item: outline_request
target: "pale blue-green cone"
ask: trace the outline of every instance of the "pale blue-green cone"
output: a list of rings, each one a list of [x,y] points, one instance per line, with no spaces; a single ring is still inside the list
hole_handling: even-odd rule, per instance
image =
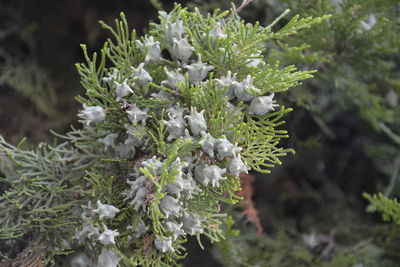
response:
[[[230,162],[228,165],[228,169],[230,173],[236,176],[239,176],[240,173],[247,173],[249,169],[241,159],[240,154],[239,156],[235,156]]]
[[[191,64],[186,66],[188,70],[189,78],[189,82],[198,85],[207,77],[209,71],[213,70],[214,68],[215,67],[206,64],[201,61],[201,56],[199,53],[197,62]]]
[[[225,136],[224,138],[218,139],[218,142],[216,146],[216,149],[220,158],[222,159],[226,157],[235,156],[235,154],[241,151],[243,149],[233,144],[228,140],[227,140]]]
[[[116,230],[110,230],[106,228],[99,236],[98,239],[101,244],[106,245],[115,244],[115,237],[119,236],[119,232]]]
[[[106,75],[106,77],[104,77],[101,79],[109,84],[114,81],[118,79],[119,72],[117,68],[113,68],[113,71],[112,72],[108,72]]]
[[[161,211],[165,214],[166,218],[169,218],[170,216],[179,217],[181,216],[181,212],[182,208],[179,204],[179,200],[172,197],[168,195],[166,195],[160,202],[160,207]]]
[[[183,227],[183,223],[182,222],[180,223],[179,224],[173,221],[169,221],[167,222],[165,227],[167,231],[172,232],[173,238],[175,240],[180,236],[185,235],[185,233],[182,228]]]
[[[78,116],[85,120],[84,121],[85,125],[90,126],[88,125],[99,123],[104,121],[106,116],[104,109],[100,106],[86,106],[84,103],[83,105],[83,109],[79,114]]]
[[[114,81],[114,83],[116,87],[115,93],[117,97],[116,100],[118,101],[127,96],[131,93],[133,93],[133,91],[127,83],[127,82],[126,78],[122,83],[117,83],[119,82]]]
[[[181,218],[180,219],[180,220],[183,224],[183,229],[187,234],[192,235],[201,234],[204,232],[204,228],[202,225],[202,221],[197,214],[190,214],[185,212]]]
[[[269,112],[274,110],[274,108],[280,106],[277,104],[275,104],[276,100],[273,100],[274,95],[273,93],[268,96],[263,96],[255,97],[251,102],[249,106],[249,114],[261,115],[265,115]]]
[[[253,82],[253,78],[251,75],[247,75],[246,79],[239,83],[235,83],[234,92],[238,100],[243,101],[249,101],[253,99],[255,95],[259,94],[260,93],[260,89],[254,87]]]
[[[222,77],[219,79],[215,79],[218,83],[219,88],[224,89],[225,91],[224,96],[225,96],[229,99],[227,100],[232,100],[235,96],[234,92],[234,88],[236,85],[236,73],[232,75],[231,71],[228,71],[227,75]]]
[[[214,149],[216,145],[218,140],[210,135],[210,134],[203,131],[200,132],[200,133],[203,138],[199,141],[199,143],[201,146],[203,152],[207,153],[210,157],[214,157]]]
[[[115,133],[110,133],[112,134],[108,134],[105,138],[101,139],[99,139],[99,143],[100,141],[103,145],[104,143],[104,150],[105,152],[108,147],[115,147],[115,142],[119,135]]]
[[[154,244],[157,249],[161,252],[164,253],[170,251],[170,252],[174,252],[175,251],[173,247],[172,246],[172,238],[170,237],[164,238],[164,240],[158,237],[154,240]]]
[[[173,23],[169,23],[165,28],[165,37],[167,41],[170,45],[171,47],[173,44],[173,40],[176,39],[182,39],[184,34],[186,33],[182,22],[179,18],[178,20]]]
[[[162,81],[161,84],[163,86],[169,87],[173,89],[176,89],[176,83],[179,82],[185,82],[185,76],[181,73],[181,69],[179,68],[178,68],[174,71],[170,71],[165,67],[164,66],[164,70],[167,76],[167,80]]]
[[[226,173],[226,169],[225,168],[223,169],[216,165],[208,165],[206,164],[203,170],[203,178],[204,176],[203,184],[207,186],[210,182],[213,187],[219,187],[219,181],[224,180],[227,178],[222,176],[222,175]]]
[[[136,43],[139,48],[146,51],[145,62],[148,63],[156,63],[161,61],[162,60],[161,53],[160,42],[158,41],[154,41],[154,37],[152,36],[145,36],[143,43],[136,39]]]
[[[117,267],[120,260],[120,258],[113,250],[109,249],[103,248],[101,253],[98,258],[97,266],[95,267]]]
[[[99,218],[101,219],[105,218],[110,219],[114,218],[115,216],[120,210],[112,205],[104,204],[102,204],[100,200],[97,200],[97,209],[94,209],[93,212],[94,213],[98,214]]]
[[[174,38],[173,40],[172,51],[172,56],[184,62],[188,62],[186,61],[190,58],[194,51],[194,49],[189,43],[186,38],[178,39]]]
[[[135,85],[140,86],[148,86],[148,83],[152,81],[153,80],[149,73],[144,69],[144,64],[146,63],[141,63],[137,68],[131,67],[132,70],[131,77],[135,79],[134,82]]]
[[[134,106],[125,112],[128,114],[128,118],[131,122],[136,123],[140,123],[145,124],[145,120],[149,117],[148,112],[147,114],[148,110],[146,107],[144,110],[142,110],[136,106]]]
[[[168,115],[170,119],[167,121],[164,120],[164,123],[167,125],[169,134],[167,138],[168,141],[174,140],[179,138],[180,137],[184,136],[185,132],[185,122],[182,114],[180,114],[176,117],[174,118],[172,115],[168,114]]]
[[[153,156],[152,158],[141,162],[141,165],[146,168],[152,173],[153,173],[157,176],[161,174],[162,164],[162,162],[158,160],[156,156]]]
[[[192,134],[196,136],[199,136],[201,131],[205,131],[207,130],[207,126],[206,121],[204,117],[204,110],[203,110],[199,112],[196,111],[196,108],[192,107],[191,106],[191,111],[190,115],[186,115],[185,117],[188,121]]]

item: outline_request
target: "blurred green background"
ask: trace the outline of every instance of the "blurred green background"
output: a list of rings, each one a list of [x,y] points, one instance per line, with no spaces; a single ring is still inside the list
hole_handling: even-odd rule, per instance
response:
[[[282,165],[273,169],[272,174],[266,175],[255,174],[253,202],[264,230],[264,235],[256,235],[254,226],[243,213],[243,206],[227,208],[236,221],[233,228],[242,230],[240,236],[231,235],[225,242],[202,251],[193,239],[188,245],[189,254],[184,266],[400,266],[400,231],[397,225],[383,223],[380,215],[365,213],[369,202],[362,196],[363,192],[382,192],[388,197],[397,197],[400,192],[398,179],[400,167],[400,126],[398,98],[400,91],[400,56],[399,19],[400,9],[398,0],[345,0],[341,1],[319,0],[255,0],[239,13],[246,21],[268,25],[287,8],[291,9],[290,13],[274,27],[280,28],[293,16],[298,14],[302,17],[332,14],[330,19],[297,35],[287,37],[287,44],[267,43],[269,64],[279,60],[282,66],[294,64],[301,69],[317,69],[316,77],[291,91],[278,96],[278,102],[295,109],[286,119],[290,137],[284,145],[295,149],[297,153],[285,158]],[[34,0],[0,0],[0,134],[15,145],[22,137],[27,137],[30,145],[52,140],[49,128],[64,134],[73,125],[78,125],[76,115],[80,106],[73,100],[75,95],[84,94],[74,64],[84,60],[79,44],[86,43],[90,52],[98,51],[108,36],[97,23],[100,19],[111,25],[121,10],[126,13],[129,24],[141,34],[146,31],[148,23],[157,19],[157,8],[171,9],[173,1],[118,0],[114,1],[94,1],[72,0],[56,1]],[[226,9],[232,7],[228,1],[191,0],[178,2],[190,8],[196,7],[205,12],[217,8]],[[291,50],[291,45],[303,48]],[[237,7],[242,1],[235,1]]]

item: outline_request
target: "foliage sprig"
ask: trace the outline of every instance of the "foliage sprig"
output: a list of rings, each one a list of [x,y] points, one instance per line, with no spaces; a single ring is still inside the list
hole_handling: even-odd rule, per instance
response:
[[[24,241],[41,245],[41,253],[50,261],[55,254],[72,250],[80,245],[84,246],[90,262],[109,267],[121,264],[132,266],[176,266],[185,255],[184,244],[189,236],[195,236],[201,246],[201,238],[206,237],[212,242],[217,242],[224,238],[223,222],[227,220],[226,215],[220,213],[220,202],[234,204],[240,199],[235,193],[240,190],[239,174],[251,169],[265,173],[293,150],[280,148],[280,140],[287,137],[287,131],[280,129],[283,115],[292,110],[275,103],[274,93],[282,92],[312,76],[313,71],[299,71],[292,66],[281,69],[278,63],[264,62],[264,42],[271,39],[279,39],[318,22],[322,19],[294,19],[280,31],[274,33],[270,27],[246,23],[233,10],[224,12],[216,11],[204,17],[198,10],[190,12],[178,5],[169,13],[160,11],[160,24],[150,24],[149,34],[137,39],[135,31],[130,30],[123,12],[113,28],[101,22],[102,27],[111,32],[113,38],[105,43],[100,53],[89,56],[86,46],[82,45],[86,63],[76,64],[87,97],[76,97],[83,107],[78,116],[83,125],[81,129],[73,129],[64,136],[56,135],[66,142],[54,147],[42,145],[35,151],[27,151],[11,146],[1,139],[0,151],[16,161],[16,174],[2,179],[8,188],[0,197],[1,238],[13,241]]]

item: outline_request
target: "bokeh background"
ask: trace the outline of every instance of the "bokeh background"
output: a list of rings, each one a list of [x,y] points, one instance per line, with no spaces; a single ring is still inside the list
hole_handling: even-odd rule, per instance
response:
[[[291,136],[282,145],[295,149],[297,154],[288,156],[267,175],[251,173],[251,177],[244,178],[246,202],[226,209],[235,219],[235,228],[241,230],[241,236],[232,236],[217,246],[208,244],[206,250],[199,249],[195,239],[188,243],[188,257],[183,263],[187,266],[400,266],[400,231],[396,224],[383,223],[380,215],[366,212],[369,203],[363,196],[364,192],[372,193],[381,192],[392,198],[399,195],[400,143],[400,125],[398,99],[400,91],[400,49],[399,20],[400,8],[397,0],[345,0],[341,1],[319,0],[255,0],[241,11],[240,15],[249,22],[259,21],[265,27],[287,8],[291,9],[290,13],[274,27],[279,30],[296,13],[302,17],[332,14],[330,19],[286,40],[287,46],[277,43],[266,43],[269,61],[281,60],[282,66],[294,64],[301,69],[317,69],[316,77],[291,91],[277,96],[279,102],[294,109],[286,118],[285,127]],[[98,51],[109,35],[97,24],[100,19],[111,25],[121,11],[126,13],[129,24],[141,34],[145,33],[148,22],[157,20],[157,8],[171,9],[173,1],[122,0],[110,1],[69,0],[57,1],[34,0],[0,0],[0,134],[15,145],[23,137],[28,137],[28,146],[54,140],[48,129],[61,133],[67,132],[71,125],[79,126],[76,115],[79,108],[73,97],[84,93],[74,64],[84,60],[79,44],[86,43],[90,52]],[[204,13],[215,8],[228,9],[232,5],[227,1],[192,0],[178,2],[190,8],[198,7]],[[302,49],[292,50],[289,45],[304,45]],[[238,7],[242,1],[234,1]]]

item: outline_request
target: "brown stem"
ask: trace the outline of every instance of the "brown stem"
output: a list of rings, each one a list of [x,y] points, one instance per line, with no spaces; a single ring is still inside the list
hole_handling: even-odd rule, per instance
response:
[[[247,221],[250,222],[255,225],[257,234],[261,236],[264,232],[258,212],[256,209],[252,200],[252,196],[254,195],[253,183],[255,182],[255,178],[253,175],[241,173],[239,176],[241,180],[241,186],[242,190],[236,194],[243,197],[244,198],[241,203],[243,208],[243,216],[245,216]]]
[[[235,9],[236,13],[238,13],[245,7],[250,4],[253,0],[243,0],[240,6],[238,7],[240,8]]]

